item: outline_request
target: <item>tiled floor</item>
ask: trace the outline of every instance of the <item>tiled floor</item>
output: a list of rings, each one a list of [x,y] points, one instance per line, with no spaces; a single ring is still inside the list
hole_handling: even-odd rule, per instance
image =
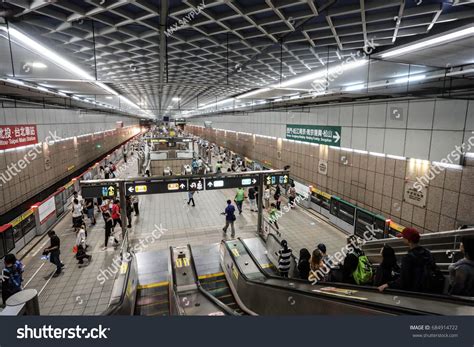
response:
[[[106,309],[112,288],[112,279],[101,285],[96,276],[107,269],[117,255],[117,251],[110,248],[106,252],[102,250],[104,234],[103,219],[97,215],[97,225],[89,230],[88,242],[91,248],[89,252],[94,258],[90,266],[78,268],[72,252],[75,236],[71,228],[71,218],[67,215],[55,228],[59,233],[62,243],[62,261],[67,265],[64,272],[59,278],[50,278],[55,269],[52,264],[40,260],[41,252],[50,241],[46,239],[24,259],[26,267],[25,278],[27,288],[36,288],[40,293],[40,308],[42,314],[61,315],[98,315]],[[146,195],[140,197],[140,215],[133,218],[130,236],[133,243],[141,245],[139,259],[150,259],[149,255],[160,249],[159,254],[165,254],[164,250],[172,246],[182,246],[190,244],[198,250],[200,245],[218,244],[222,239],[222,229],[225,223],[225,217],[220,213],[224,211],[227,199],[233,200],[236,191],[227,189],[201,192],[194,195],[195,207],[187,205],[187,193],[176,193],[164,195]],[[320,243],[325,243],[330,254],[345,246],[345,236],[341,231],[301,207],[297,207],[282,216],[278,221],[281,234],[297,254],[303,246],[311,251]],[[243,238],[256,237],[257,213],[249,210],[248,202],[244,202],[244,212],[238,216],[235,224],[237,236]],[[149,269],[150,273],[141,277],[141,282],[148,283],[166,279],[162,271],[151,271],[154,264],[141,264]],[[152,257],[157,262],[156,269],[165,269],[166,256]],[[133,165],[122,176],[131,176],[136,174],[136,169]],[[199,264],[206,264],[206,260],[200,259]],[[211,269],[204,269],[206,273]]]
[[[43,249],[49,246],[49,238],[46,237],[24,257],[23,261],[26,266],[24,276],[24,288],[36,288],[39,294],[40,311],[42,315],[98,315],[106,310],[111,294],[113,282],[112,276],[102,284],[98,279],[99,273],[108,269],[119,252],[110,246],[107,250],[103,250],[104,240],[104,221],[96,210],[97,225],[88,228],[88,235],[87,242],[89,246],[87,254],[92,255],[93,259],[90,265],[79,267],[72,251],[76,236],[71,226],[72,224],[70,214],[66,215],[54,228],[61,240],[61,260],[65,265],[64,272],[57,278],[52,277],[55,271],[55,266],[48,261],[40,260]],[[125,171],[123,177],[135,174],[137,169],[135,165],[130,165]],[[91,224],[86,217],[86,224]]]

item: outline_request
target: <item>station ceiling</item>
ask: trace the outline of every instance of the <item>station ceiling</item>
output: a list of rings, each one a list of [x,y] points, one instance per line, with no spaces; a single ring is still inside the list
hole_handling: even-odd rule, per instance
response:
[[[11,0],[0,3],[0,26],[15,28],[78,66],[94,79],[99,80],[144,110],[155,115],[162,115],[167,111],[178,115],[261,88],[271,88],[251,98],[279,98],[311,92],[314,86],[310,81],[279,88],[286,81],[322,70],[370,47],[373,59],[367,66],[361,66],[342,75],[337,82],[340,93],[348,86],[385,80],[455,68],[459,70],[474,64],[474,35],[468,35],[452,41],[406,54],[385,58],[382,53],[451,32],[472,27],[474,22],[474,6],[471,1],[385,0],[235,0],[178,1],[174,0]],[[30,49],[4,32],[0,44],[0,75],[37,83],[51,88],[120,106],[120,99],[37,52]],[[472,72],[455,75],[472,79]],[[470,84],[457,81],[461,87]],[[398,92],[394,86],[389,92]]]

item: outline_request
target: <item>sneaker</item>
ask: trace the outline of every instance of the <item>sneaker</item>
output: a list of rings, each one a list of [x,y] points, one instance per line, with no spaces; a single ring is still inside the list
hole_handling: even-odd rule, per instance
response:
[[[64,268],[65,266],[65,264],[61,263],[61,268]]]
[[[55,278],[59,276],[61,274],[59,273],[53,273],[55,274],[51,277]]]

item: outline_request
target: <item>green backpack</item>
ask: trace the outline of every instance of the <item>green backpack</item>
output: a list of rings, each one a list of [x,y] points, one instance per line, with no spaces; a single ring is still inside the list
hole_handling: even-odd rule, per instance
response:
[[[370,283],[371,283],[372,279],[373,273],[372,267],[369,260],[366,255],[362,255],[358,257],[358,265],[356,269],[353,273],[353,277],[357,285],[362,285]]]

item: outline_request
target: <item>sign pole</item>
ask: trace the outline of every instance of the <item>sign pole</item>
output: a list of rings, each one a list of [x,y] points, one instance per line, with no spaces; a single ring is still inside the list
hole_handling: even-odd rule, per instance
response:
[[[126,232],[128,223],[127,219],[126,202],[126,195],[125,182],[121,181],[119,183],[120,204],[121,209],[120,209],[122,228],[122,238],[124,237]]]
[[[263,231],[263,201],[264,181],[264,174],[259,174],[258,195],[257,203],[258,205],[258,219],[257,230],[260,235]]]

